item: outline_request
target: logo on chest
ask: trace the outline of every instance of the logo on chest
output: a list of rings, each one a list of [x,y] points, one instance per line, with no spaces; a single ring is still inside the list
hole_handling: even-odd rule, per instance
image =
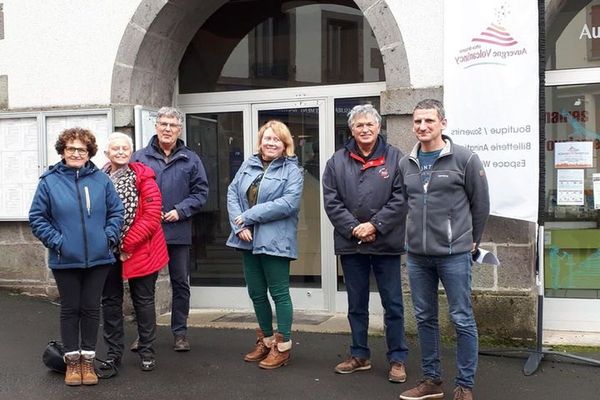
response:
[[[388,179],[389,177],[389,173],[386,167],[383,167],[378,170],[378,174],[384,179]]]

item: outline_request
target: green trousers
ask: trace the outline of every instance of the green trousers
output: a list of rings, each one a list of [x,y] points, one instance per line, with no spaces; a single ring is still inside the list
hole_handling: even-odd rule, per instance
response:
[[[248,251],[243,251],[244,273],[249,295],[253,303],[259,326],[267,337],[273,336],[273,318],[272,309],[267,295],[268,291],[275,304],[278,332],[283,335],[285,341],[290,340],[293,310],[289,289],[290,258],[267,255],[255,255]]]

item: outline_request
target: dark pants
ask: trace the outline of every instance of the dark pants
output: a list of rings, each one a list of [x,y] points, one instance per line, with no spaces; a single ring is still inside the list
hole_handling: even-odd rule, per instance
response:
[[[171,329],[174,335],[186,335],[187,329],[187,322],[190,306],[190,245],[176,245],[168,244],[169,264],[169,272],[172,291],[172,304]]]
[[[102,265],[88,268],[56,269],[52,270],[61,299],[60,322],[61,337],[63,342],[65,353],[80,350],[95,351],[100,318],[100,306],[102,291],[111,265]]]
[[[103,292],[102,301],[104,328],[103,333],[104,340],[107,346],[107,358],[122,359],[124,344],[123,311],[123,294],[122,263],[118,260],[109,273]],[[155,287],[158,271],[149,275],[128,280],[132,301],[136,316],[139,340],[138,354],[143,358],[154,356],[153,344],[156,334]]]
[[[404,312],[401,279],[400,256],[353,254],[351,255],[342,255],[341,259],[348,299],[348,315],[352,336],[351,355],[360,358],[370,358],[370,350],[368,346],[369,306],[369,277],[372,268],[375,277],[383,306],[385,310],[384,317],[386,344],[388,348],[387,357],[389,362],[406,362],[408,351],[405,341]]]

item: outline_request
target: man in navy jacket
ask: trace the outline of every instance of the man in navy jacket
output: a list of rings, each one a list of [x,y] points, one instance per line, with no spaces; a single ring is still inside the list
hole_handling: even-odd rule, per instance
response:
[[[198,213],[207,200],[208,192],[208,183],[205,169],[198,155],[188,148],[179,137],[182,131],[183,116],[176,108],[162,107],[158,112],[156,125],[156,135],[152,137],[148,146],[133,153],[132,160],[142,162],[152,168],[156,174],[156,179],[163,198],[163,228],[168,247],[169,259],[169,271],[172,289],[172,306],[171,327],[174,337],[174,351],[190,351],[190,345],[187,339],[187,321],[190,305],[190,246],[192,242],[192,216]],[[131,350],[136,350],[134,344]]]

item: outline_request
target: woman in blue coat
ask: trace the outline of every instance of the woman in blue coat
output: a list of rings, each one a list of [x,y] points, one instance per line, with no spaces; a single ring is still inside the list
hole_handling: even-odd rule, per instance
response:
[[[94,135],[89,130],[78,128],[64,130],[59,136],[55,147],[62,160],[42,175],[29,212],[29,220],[33,233],[49,250],[48,264],[52,271],[61,299],[60,326],[67,367],[65,382],[69,386],[98,384],[98,379],[94,371],[93,363],[99,325],[101,293],[109,270],[115,261],[112,249],[118,242],[123,218],[123,205],[110,179],[89,160],[98,152]]]
[[[244,274],[250,297],[253,303],[259,326],[255,348],[243,358],[247,362],[257,362],[262,369],[274,369],[286,364],[290,358],[291,342],[290,337],[293,311],[289,288],[290,261],[297,258],[297,224],[303,185],[303,172],[294,153],[293,139],[286,125],[278,121],[269,121],[260,128],[258,135],[258,152],[243,163],[228,188],[227,200],[229,217],[232,230],[226,245],[243,251]],[[274,334],[272,322],[272,312],[267,293],[269,292],[275,304],[278,328],[278,332]]]

